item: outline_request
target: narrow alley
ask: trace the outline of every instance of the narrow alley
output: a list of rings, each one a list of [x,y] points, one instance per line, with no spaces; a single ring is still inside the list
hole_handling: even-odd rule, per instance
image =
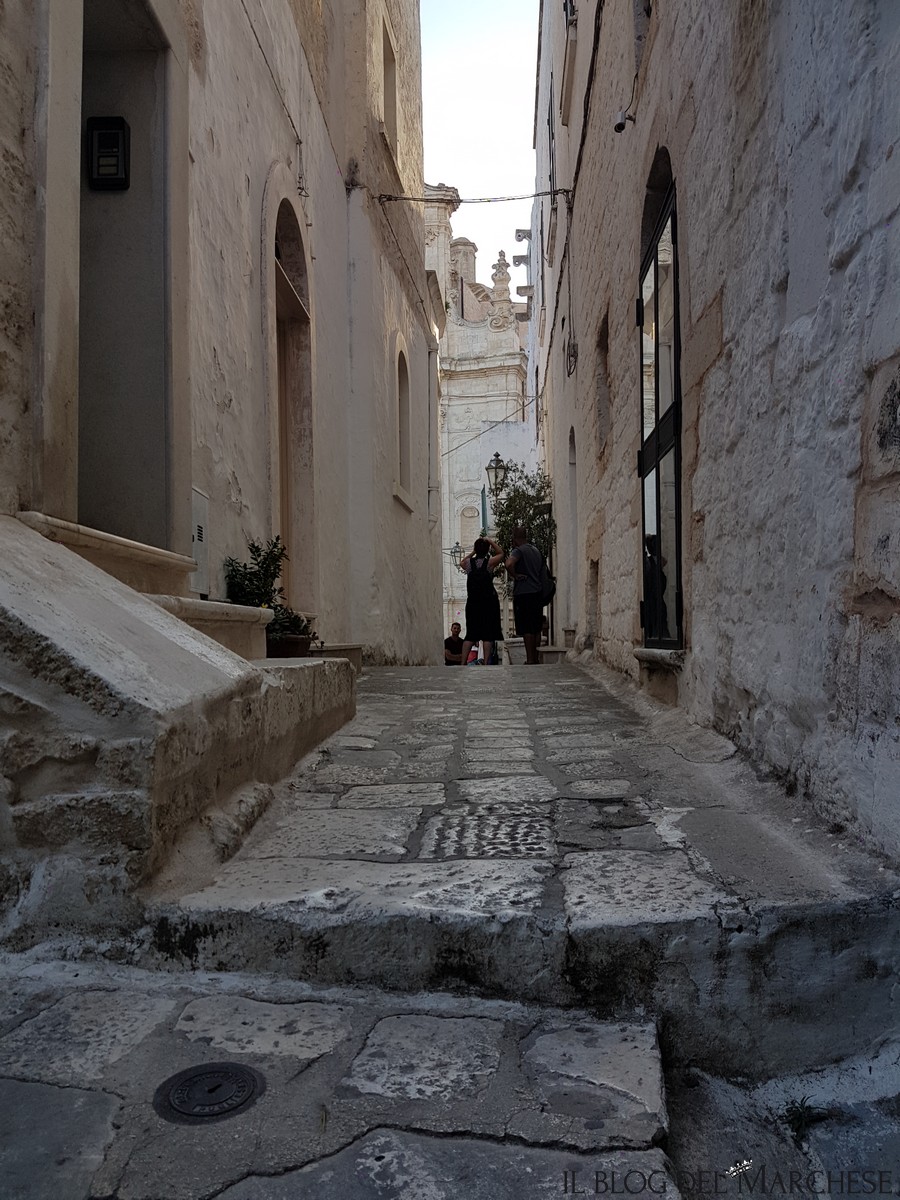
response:
[[[889,1042],[890,968],[897,955],[896,874],[751,771],[727,741],[646,698],[609,672],[562,666],[542,669],[370,668],[360,681],[357,716],[300,763],[225,863],[204,852],[196,830],[186,832],[144,897],[145,926],[119,943],[49,942],[3,960],[0,1089],[9,1119],[0,1135],[0,1160],[14,1195],[131,1200],[282,1200],[311,1197],[540,1197],[599,1192],[628,1175],[631,1193],[705,1194],[701,1171],[720,1173],[718,1191],[737,1194],[743,1176],[725,1173],[738,1161],[776,1172],[895,1167],[898,1142],[887,1140],[880,1100],[900,1090]],[[844,1098],[799,1150],[782,1115],[817,1090]]]

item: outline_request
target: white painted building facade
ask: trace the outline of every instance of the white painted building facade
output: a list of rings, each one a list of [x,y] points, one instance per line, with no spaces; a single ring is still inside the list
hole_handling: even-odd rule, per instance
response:
[[[57,854],[66,883],[60,911],[88,909],[155,870],[184,826],[248,781],[271,781],[354,711],[353,673],[346,661],[275,667],[250,661],[264,653],[264,610],[225,605],[225,558],[246,559],[248,540],[281,536],[289,546],[288,603],[312,615],[325,643],[358,643],[372,662],[441,661],[438,338],[446,314],[436,281],[425,273],[422,205],[423,179],[418,0],[10,0],[3,4],[0,46],[0,473],[0,745],[0,905],[17,902],[42,854]]]
[[[428,661],[439,630],[432,599],[440,587],[437,567],[422,566],[422,546],[439,546],[436,330],[424,264],[422,206],[378,198],[422,193],[419,6],[411,0],[274,0],[264,6],[177,0],[50,0],[40,7],[14,0],[3,13],[7,98],[4,275],[15,301],[3,316],[10,363],[0,395],[4,512],[32,511],[36,525],[86,550],[139,589],[184,597],[224,598],[223,560],[246,557],[246,540],[280,534],[290,548],[287,596],[295,608],[313,613],[325,641],[357,641],[375,661]],[[127,161],[128,180],[92,179],[88,155],[92,136]],[[393,564],[383,562],[385,544],[396,548]],[[86,527],[80,537],[57,522]],[[203,553],[200,573],[188,560]]]

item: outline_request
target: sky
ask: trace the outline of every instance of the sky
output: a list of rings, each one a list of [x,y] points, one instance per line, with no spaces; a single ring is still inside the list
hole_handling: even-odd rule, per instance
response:
[[[532,194],[534,188],[533,124],[539,0],[421,0],[425,182],[453,186],[464,197]],[[515,242],[515,229],[530,226],[532,200],[510,203],[462,205],[452,217],[453,236],[470,238],[478,247],[477,279],[490,287],[491,268],[502,248],[511,264],[513,255],[527,253],[527,244]],[[512,269],[512,290],[526,283],[525,267]]]

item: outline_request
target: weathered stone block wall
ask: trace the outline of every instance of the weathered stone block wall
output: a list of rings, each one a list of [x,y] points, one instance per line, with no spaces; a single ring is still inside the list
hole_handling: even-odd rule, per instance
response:
[[[687,658],[677,697],[698,720],[715,725],[823,804],[852,809],[885,845],[900,849],[900,748],[895,717],[900,678],[900,591],[897,504],[900,458],[896,403],[900,349],[896,92],[900,57],[900,10],[877,1],[655,5],[638,72],[633,124],[617,135],[612,122],[628,101],[634,70],[634,5],[612,0],[604,6],[570,236],[572,308],[558,250],[546,284],[547,334],[539,350],[558,518],[571,524],[560,545],[579,562],[572,603],[582,632],[594,624],[598,656],[635,676],[640,574],[638,351],[634,319],[645,186],[657,146],[670,153],[678,198],[683,410],[682,560]],[[559,185],[572,186],[582,130],[581,113],[593,32],[593,6],[581,5],[573,118],[566,133],[556,129]],[[562,32],[546,13],[541,72],[561,71]],[[566,495],[569,427],[577,433],[579,530]],[[565,376],[565,343],[570,330],[580,347],[576,373]],[[590,561],[599,562],[598,613],[588,613]],[[599,389],[607,379],[609,433],[602,437]],[[608,321],[608,356],[601,353],[603,322]]]
[[[278,662],[265,671],[230,652],[68,550],[41,537],[13,518],[0,516],[0,543],[5,567],[0,586],[0,917],[8,907],[33,909],[64,890],[73,909],[69,919],[90,924],[115,918],[129,891],[156,868],[187,823],[249,781],[272,782],[284,776],[302,755],[350,718],[355,710],[355,674],[349,661],[310,660],[300,666]]]
[[[33,5],[24,0],[9,0],[1,10],[2,32],[0,39],[0,512],[15,512],[27,499],[30,486],[30,421],[31,361],[33,338],[33,261],[35,188],[31,105],[36,53]]]

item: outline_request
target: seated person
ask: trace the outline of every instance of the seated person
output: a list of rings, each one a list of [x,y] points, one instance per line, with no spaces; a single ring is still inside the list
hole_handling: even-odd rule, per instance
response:
[[[462,665],[462,657],[463,641],[461,637],[461,625],[456,622],[451,623],[450,636],[444,640],[444,657],[445,665]]]

